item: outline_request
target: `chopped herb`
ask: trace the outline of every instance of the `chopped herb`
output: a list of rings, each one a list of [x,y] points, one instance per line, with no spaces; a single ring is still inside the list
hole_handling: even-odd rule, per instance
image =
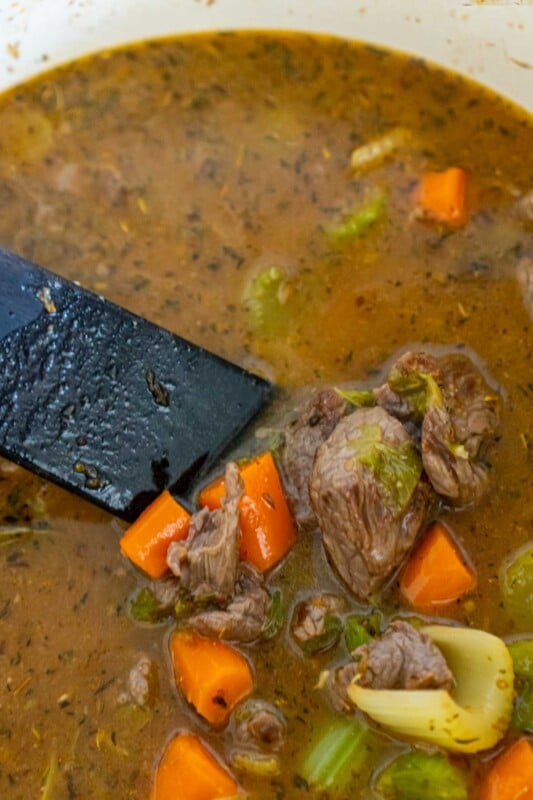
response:
[[[376,398],[372,390],[343,390],[339,388],[335,388],[335,392],[342,398],[356,407],[372,407],[376,405]]]
[[[265,639],[270,639],[277,635],[283,626],[284,618],[282,603],[282,594],[280,590],[275,590],[272,594],[270,606],[267,618],[264,623],[262,629],[262,637]]]
[[[413,412],[421,419],[429,409],[436,407],[442,407],[444,403],[441,391],[436,381],[430,374],[419,372],[406,372],[394,368],[389,375],[387,382],[392,391],[406,399]]]
[[[420,478],[422,467],[421,460],[413,444],[410,440],[394,446],[382,441],[382,431],[380,425],[362,425],[359,431],[360,435],[349,443],[353,450],[355,459],[372,470],[386,501],[397,511],[403,512],[407,507]]]
[[[379,612],[374,612],[368,615],[358,614],[351,615],[346,619],[344,632],[345,642],[348,650],[352,652],[358,647],[366,643],[375,637],[379,635],[381,628],[381,616]]]
[[[335,646],[339,640],[342,632],[343,627],[341,619],[336,615],[327,613],[324,618],[324,628],[323,632],[304,641],[297,642],[302,651],[307,655],[311,656],[327,650]]]
[[[130,612],[133,618],[138,621],[154,623],[159,621],[165,616],[167,616],[167,612],[162,609],[160,604],[152,591],[149,587],[143,587],[133,599],[130,605]]]

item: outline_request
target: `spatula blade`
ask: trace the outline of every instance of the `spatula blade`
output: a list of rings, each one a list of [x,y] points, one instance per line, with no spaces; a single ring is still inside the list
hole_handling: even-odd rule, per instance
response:
[[[162,490],[170,486],[184,493],[195,478],[215,460],[272,396],[270,383],[82,288],[7,251],[0,249],[0,454],[73,491],[125,519],[133,520]]]

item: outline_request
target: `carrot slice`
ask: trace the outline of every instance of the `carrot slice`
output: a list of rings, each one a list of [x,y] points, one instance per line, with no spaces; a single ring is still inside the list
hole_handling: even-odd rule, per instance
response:
[[[533,800],[533,744],[531,740],[522,737],[495,759],[481,786],[480,800]]]
[[[262,571],[269,569],[281,560],[294,544],[296,537],[295,524],[284,495],[280,478],[271,453],[266,452],[240,467],[240,473],[244,483],[245,493],[240,503],[241,521],[241,536],[240,556],[242,560],[250,562],[258,569]],[[222,498],[225,494],[224,478],[220,478],[201,490],[199,500],[201,505],[214,509],[220,507]]]
[[[458,167],[452,167],[442,172],[428,172],[422,178],[419,189],[418,204],[427,217],[458,227],[463,225],[467,222],[466,186],[466,173]]]
[[[467,563],[449,531],[441,522],[435,522],[427,531],[422,541],[412,554],[400,578],[400,591],[414,608],[421,611],[429,611],[453,601],[475,588],[477,581],[473,570]]]
[[[238,784],[207,748],[197,736],[187,733],[180,733],[171,740],[157,769],[152,791],[151,800],[217,800],[221,798],[233,798],[240,795]]]
[[[152,502],[132,525],[125,532],[120,541],[120,547],[123,554],[152,578],[159,578],[167,571],[166,556],[170,543],[187,537],[189,526],[190,515],[172,496],[168,491],[164,492]]]
[[[237,703],[251,693],[253,686],[253,676],[247,660],[239,651],[224,642],[208,638],[187,630],[180,630],[173,635],[170,646],[176,680],[187,700],[210,724],[224,724]]]

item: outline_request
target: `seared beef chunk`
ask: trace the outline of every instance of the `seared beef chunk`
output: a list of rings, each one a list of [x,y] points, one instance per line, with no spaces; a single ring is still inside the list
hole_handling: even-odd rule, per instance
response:
[[[359,685],[375,689],[435,689],[440,688],[449,689],[453,682],[453,677],[442,654],[429,637],[402,620],[393,621],[381,637],[359,647],[352,654],[357,661],[357,672]]]
[[[337,643],[342,629],[342,623],[337,615],[345,609],[345,603],[342,597],[331,594],[324,593],[309,598],[297,604],[292,617],[291,630],[293,638],[304,651],[312,654],[324,651]]]
[[[243,493],[243,483],[236,464],[230,461],[226,466],[225,477],[226,495],[222,502],[222,508],[212,511],[205,507],[192,516],[188,535],[184,541],[174,542],[169,546],[167,554],[167,564],[174,575],[178,578],[180,587],[193,601],[209,600],[222,603],[227,602],[233,594],[239,560],[240,532],[240,517],[238,505]]]
[[[252,700],[243,705],[238,712],[238,721],[235,729],[234,740],[235,745],[241,748],[247,748],[268,751],[278,751],[282,747],[285,734],[285,723],[279,711],[262,700]]]
[[[225,609],[212,608],[191,616],[187,622],[190,627],[202,634],[218,638],[242,642],[250,642],[260,638],[267,618],[271,601],[271,597],[263,584],[262,577],[251,564],[241,563],[238,570],[237,579],[233,598]]]
[[[327,553],[338,572],[357,596],[364,599],[386,581],[413,543],[427,517],[432,501],[432,493],[427,483],[421,478],[422,465],[415,448],[402,424],[380,407],[368,409],[359,409],[340,421],[330,437],[318,450],[313,467],[310,483],[311,502],[318,519]]]
[[[478,500],[486,487],[487,471],[482,459],[486,443],[494,435],[499,421],[498,400],[469,358],[461,354],[453,354],[440,358],[434,358],[423,353],[406,353],[394,365],[385,384],[375,391],[379,405],[405,423],[415,442],[420,446],[424,469],[436,492],[454,504],[465,504]]]
[[[348,688],[358,673],[358,663],[353,660],[339,667],[329,674],[326,686],[329,692],[330,699],[333,705],[337,710],[342,711],[353,710],[353,706],[348,695]]]
[[[519,262],[517,268],[517,277],[522,293],[523,301],[529,316],[533,321],[533,257],[524,257]]]
[[[282,470],[288,489],[293,513],[299,525],[303,527],[311,527],[317,522],[309,501],[309,477],[317,448],[327,439],[339,421],[350,409],[349,404],[332,389],[325,389],[314,394],[308,402],[301,415],[288,426],[281,461]]]

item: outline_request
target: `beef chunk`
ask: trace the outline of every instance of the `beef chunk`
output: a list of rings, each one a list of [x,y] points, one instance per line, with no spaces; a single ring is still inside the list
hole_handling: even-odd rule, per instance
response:
[[[353,710],[353,705],[350,700],[348,693],[348,688],[353,680],[358,675],[358,665],[356,661],[351,661],[339,667],[329,674],[326,686],[333,706],[339,711]]]
[[[247,748],[268,751],[278,751],[282,747],[285,734],[285,723],[279,711],[262,700],[252,700],[243,705],[238,712],[238,723],[235,729],[234,739],[235,745],[241,748]]]
[[[519,260],[517,268],[517,277],[522,293],[523,301],[529,316],[533,321],[533,257],[525,257]]]
[[[283,475],[288,488],[289,498],[294,516],[301,527],[308,528],[316,525],[316,517],[310,505],[308,484],[312,465],[317,449],[329,436],[339,421],[349,411],[349,404],[332,389],[326,389],[316,393],[310,398],[301,415],[288,426],[281,461]]]
[[[422,465],[415,448],[402,424],[380,407],[368,409],[359,409],[341,420],[331,435],[317,452],[310,479],[310,496],[322,533],[325,548],[331,561],[356,596],[364,600],[387,580],[413,543],[430,510],[432,495],[428,485],[421,477]]]
[[[180,587],[194,601],[210,600],[214,602],[226,603],[233,595],[239,559],[240,533],[240,517],[238,505],[243,493],[243,483],[236,464],[230,461],[226,466],[225,477],[226,495],[222,502],[222,508],[213,511],[203,508],[192,516],[187,539],[170,544],[167,554],[167,565],[179,581]]]
[[[340,634],[342,625],[337,615],[345,609],[345,603],[342,597],[331,594],[324,593],[309,598],[297,604],[293,614],[291,628],[292,636],[300,647],[305,651],[313,654],[327,649],[337,643]]]
[[[375,689],[432,689],[443,688],[448,689],[452,686],[453,678],[442,654],[429,637],[416,629],[405,621],[397,620],[392,623],[381,637],[357,648],[352,655],[357,660],[357,678],[359,685]]]
[[[233,599],[229,603],[225,609],[212,608],[193,615],[188,619],[188,625],[200,633],[208,636],[240,642],[250,642],[260,638],[269,612],[271,598],[263,583],[262,575],[250,564],[242,563],[239,567]]]
[[[483,459],[486,446],[496,430],[499,420],[498,400],[470,359],[462,354],[451,354],[438,359],[423,353],[406,353],[394,365],[385,384],[375,391],[379,405],[403,422],[421,451],[424,469],[436,492],[454,504],[462,505],[478,500],[486,487],[488,475]]]

